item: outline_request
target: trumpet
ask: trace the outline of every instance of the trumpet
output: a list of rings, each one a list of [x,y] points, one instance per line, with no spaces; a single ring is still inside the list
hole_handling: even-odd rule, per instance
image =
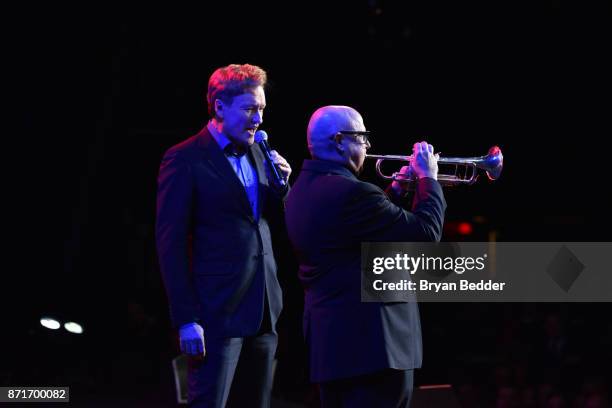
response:
[[[483,170],[490,180],[495,180],[500,177],[503,166],[503,156],[501,150],[498,146],[493,146],[489,150],[487,155],[476,157],[439,157],[438,163],[454,166],[454,172],[438,174],[438,180],[442,186],[471,185],[477,181],[479,175],[478,170]],[[381,166],[384,161],[389,160],[409,162],[413,156],[409,155],[383,155],[367,154],[365,158],[377,159],[376,164],[376,170],[378,175],[385,179],[407,183],[414,182],[414,179],[407,175],[396,172],[390,175],[386,175],[381,171]]]

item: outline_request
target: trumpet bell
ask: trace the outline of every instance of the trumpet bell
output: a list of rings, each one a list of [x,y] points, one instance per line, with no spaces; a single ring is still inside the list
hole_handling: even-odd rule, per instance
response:
[[[503,155],[500,148],[497,146],[492,146],[489,150],[487,155],[483,159],[480,166],[476,166],[484,170],[490,180],[496,180],[500,177],[503,167]]]

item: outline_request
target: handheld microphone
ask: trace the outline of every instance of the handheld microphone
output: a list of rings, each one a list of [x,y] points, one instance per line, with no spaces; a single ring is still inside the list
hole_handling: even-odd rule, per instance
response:
[[[271,149],[267,141],[268,137],[267,133],[262,130],[258,130],[255,134],[255,141],[260,147],[270,168],[272,169],[273,176],[277,185],[284,187],[286,186],[286,182],[280,171],[276,165],[273,161],[271,157]]]

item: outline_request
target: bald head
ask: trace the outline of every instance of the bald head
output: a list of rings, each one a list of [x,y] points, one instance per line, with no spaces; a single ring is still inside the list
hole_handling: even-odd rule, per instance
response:
[[[311,117],[308,125],[307,134],[308,148],[313,158],[325,158],[334,153],[334,143],[329,138],[342,130],[366,130],[361,115],[353,108],[346,106],[337,106],[333,105],[319,108],[315,111]]]

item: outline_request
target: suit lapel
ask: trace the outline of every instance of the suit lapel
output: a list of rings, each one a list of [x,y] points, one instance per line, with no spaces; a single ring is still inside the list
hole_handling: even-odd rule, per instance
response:
[[[218,173],[222,180],[226,181],[226,186],[234,192],[238,196],[242,206],[248,216],[253,216],[253,212],[247,196],[246,191],[227,159],[223,152],[206,127],[204,127],[198,135],[198,143],[203,152],[204,159],[210,164],[214,171]]]

